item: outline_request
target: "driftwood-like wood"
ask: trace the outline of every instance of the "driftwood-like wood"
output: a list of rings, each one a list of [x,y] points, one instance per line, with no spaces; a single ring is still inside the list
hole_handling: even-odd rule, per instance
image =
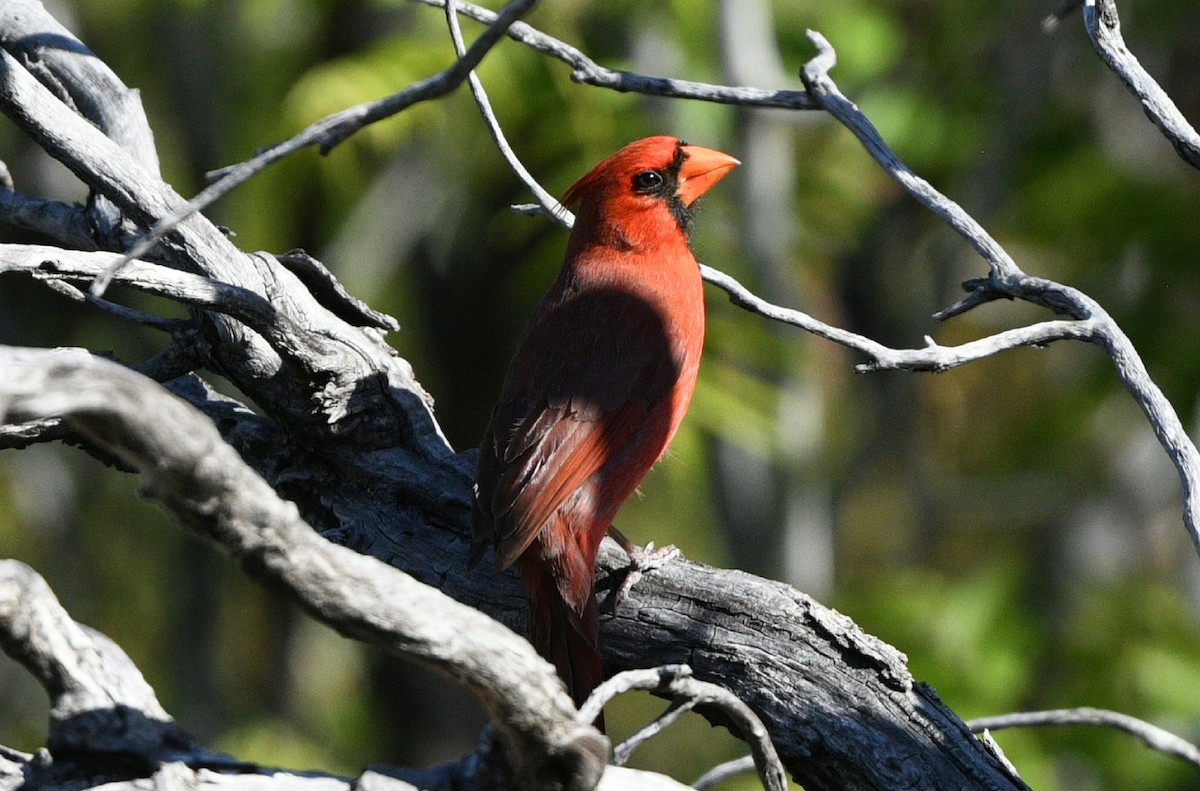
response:
[[[145,366],[149,372],[210,368],[229,378],[262,409],[266,419],[215,394],[191,375],[165,382],[168,389],[207,412],[228,443],[272,486],[299,507],[299,515],[329,540],[394,566],[519,630],[524,623],[524,600],[514,577],[465,570],[472,454],[454,454],[446,444],[412,370],[383,340],[390,322],[353,304],[318,265],[298,254],[283,258],[238,252],[209,221],[198,215],[183,222],[147,259],[120,272],[124,283],[188,303],[194,316],[186,331],[169,327],[173,341],[162,359]],[[944,707],[931,720],[923,706],[878,705],[875,720],[857,721],[845,705],[874,697],[889,701],[914,689],[893,653],[887,663],[858,656],[853,696],[843,689],[847,677],[821,674],[873,641],[813,602],[768,613],[728,597],[752,577],[674,562],[645,576],[603,630],[613,668],[639,667],[694,657],[696,678],[720,682],[758,711],[793,773],[811,788],[891,787],[916,764],[929,773],[930,784],[996,788],[1021,787]],[[0,107],[52,154],[143,229],[185,203],[158,175],[62,102],[6,52],[0,52]],[[104,259],[0,246],[0,267],[83,289]],[[72,419],[63,427],[52,411],[24,414],[16,426],[0,431],[0,442],[25,445],[41,436],[72,438],[146,469],[121,443]],[[334,614],[325,606],[321,585],[289,587],[301,604],[337,629],[362,637],[349,612]],[[299,559],[272,552],[272,563],[250,561],[247,572],[268,579],[300,573],[277,568]],[[625,565],[619,552],[605,552],[600,583],[606,587]],[[936,739],[898,741],[890,758],[891,734],[944,730]],[[772,668],[771,655],[792,657],[805,676]],[[86,93],[89,82],[64,68],[54,74]],[[552,742],[527,724],[508,734],[531,734],[528,744]],[[179,437],[158,440],[161,455],[178,446]],[[31,380],[13,377],[4,385],[27,390]],[[739,675],[729,670],[758,664],[760,672]],[[71,375],[98,375],[103,366],[88,366]],[[179,485],[155,490],[168,501]],[[105,235],[95,246],[113,248],[113,238]],[[764,700],[796,702],[763,709]],[[790,647],[786,642],[800,633],[807,638]],[[112,93],[107,90],[92,94],[98,103]],[[722,650],[732,665],[721,669]],[[357,606],[372,611],[367,596]]]
[[[563,727],[559,683],[523,641],[510,650],[517,673],[549,683],[558,695],[529,695],[528,681],[504,690],[468,668],[470,649],[424,635],[416,622],[382,616],[407,604],[432,609],[411,586],[422,580],[520,630],[525,604],[514,577],[465,570],[471,460],[447,446],[411,368],[383,340],[395,323],[348,298],[322,266],[298,252],[281,257],[240,252],[202,215],[181,222],[143,261],[115,272],[122,282],[187,304],[193,318],[182,324],[156,324],[173,337],[166,351],[142,369],[168,377],[165,389],[84,352],[6,352],[8,376],[0,383],[0,443],[22,446],[41,439],[66,438],[148,476],[151,490],[183,524],[213,538],[242,560],[249,574],[281,583],[306,610],[342,632],[433,664],[480,693],[502,728],[509,769],[523,781],[592,787],[597,750],[585,733]],[[132,94],[73,66],[73,58],[93,60],[33,1],[8,5],[7,23],[21,29],[6,41],[47,41],[35,31],[39,22],[58,46],[35,75],[6,50],[0,53],[0,108],[104,199],[81,210],[15,211],[13,218],[34,217],[43,233],[57,230],[45,217],[87,215],[110,204],[143,230],[187,203],[158,177],[151,149],[125,150],[92,121],[116,114]],[[733,638],[732,667],[747,666],[749,654],[804,655],[761,640],[809,631],[828,657],[869,642],[811,628],[837,619],[802,615],[803,608],[769,614],[720,601],[748,578],[677,562],[646,576],[604,628],[614,668],[656,664],[655,653],[702,660],[695,677],[720,682],[745,700],[793,700],[797,678],[775,678],[779,690],[751,690],[770,676],[738,675],[708,664],[720,657],[713,629]],[[780,717],[789,706],[768,712],[767,727],[796,776],[817,790],[824,774],[838,787],[894,786],[894,767],[911,766],[912,743],[898,743],[901,759],[887,759],[888,729],[862,723],[811,696],[798,729]],[[87,282],[110,263],[100,254],[0,245],[0,270],[20,270],[83,298]],[[942,741],[959,745],[947,753],[930,743],[917,745],[934,777],[955,777],[953,785],[1014,786],[1000,763],[958,724]],[[89,710],[97,753],[113,755],[110,744],[130,715],[175,731],[164,711],[116,702]],[[200,408],[234,451],[300,510],[270,504],[269,493],[179,406],[164,400],[167,390]],[[86,777],[88,730],[75,732],[66,751],[56,724],[50,744],[57,777],[72,775],[68,756],[84,755],[77,777]],[[189,371],[193,369],[219,371],[257,404],[265,418],[213,392]],[[861,674],[858,695],[893,694],[890,681],[872,671]],[[361,555],[371,555],[413,576],[389,581],[383,570],[352,561]],[[439,615],[442,627],[476,636],[488,633],[453,615]],[[55,699],[56,723],[73,721],[71,704],[41,675]],[[91,239],[100,250],[124,251],[119,233],[105,232]],[[606,551],[601,586],[624,568],[620,554]],[[172,757],[130,745],[142,768]],[[15,656],[30,664],[29,643],[6,641]],[[12,206],[42,206],[14,189],[7,197]],[[70,222],[61,234],[68,245],[88,223]],[[459,780],[491,776],[469,767],[450,773]],[[977,767],[963,775],[955,752],[973,757]],[[301,518],[335,544],[307,538]],[[504,651],[504,637],[486,640],[487,651]],[[72,104],[60,102],[60,84],[71,84]],[[806,683],[817,690],[827,685],[815,671]],[[31,770],[44,756],[11,765]],[[493,657],[485,672],[503,672]],[[338,543],[361,554],[343,557]],[[621,645],[642,646],[638,652],[619,652]],[[830,665],[813,656],[811,669]],[[779,624],[762,634],[760,623]],[[823,700],[848,700],[841,692]]]
[[[698,678],[720,684],[747,702],[762,717],[790,771],[810,787],[879,788],[923,778],[936,787],[1021,788],[1020,784],[927,689],[913,683],[901,654],[861,632],[852,622],[782,584],[677,560],[645,574],[614,614],[606,611],[601,630],[609,659],[620,668],[687,662]],[[90,439],[144,472],[153,492],[183,524],[222,544],[256,576],[280,584],[317,617],[351,636],[429,662],[468,686],[496,690],[483,676],[506,669],[500,658],[527,652],[529,665],[542,664],[521,640],[505,649],[503,636],[437,605],[410,582],[389,581],[383,566],[373,569],[313,535],[280,500],[279,506],[223,449],[213,430],[145,378],[82,352],[7,351],[0,361],[13,375],[0,389],[9,416],[20,421],[60,413]],[[473,599],[504,621],[521,625],[524,602],[514,577],[465,572],[468,460],[459,458],[458,508],[438,507],[441,526],[425,511],[426,526],[409,535],[383,530],[390,502],[402,501],[418,479],[427,491],[453,495],[454,483],[408,463],[388,464],[394,453],[379,450],[351,472],[332,465],[356,462],[357,454],[328,454],[314,464],[322,474],[296,480],[301,464],[288,469],[288,486],[306,490],[323,511],[357,527],[329,532],[332,538],[435,582],[461,599]],[[551,722],[548,709],[529,698],[538,685],[525,682],[519,691],[503,697],[480,696],[512,726],[512,715],[498,710],[517,701],[546,719],[516,724],[517,733],[528,734]],[[601,552],[601,592],[618,588],[628,561],[611,543]],[[428,627],[402,620],[420,615],[432,619]],[[101,719],[97,739],[113,727]],[[335,482],[355,480],[354,492]],[[454,643],[454,635],[471,635],[463,644]],[[389,615],[411,607],[409,616]]]
[[[526,603],[514,575],[465,568],[474,451],[457,453],[446,443],[413,368],[385,342],[396,322],[353,300],[321,264],[298,251],[281,256],[241,251],[161,179],[138,98],[33,0],[6,0],[0,13],[0,110],[93,190],[87,207],[74,207],[0,188],[2,218],[59,240],[66,250],[0,244],[0,271],[19,271],[81,301],[98,272],[188,306],[189,319],[165,321],[90,300],[169,335],[165,350],[136,373],[82,350],[43,351],[0,349],[0,448],[64,439],[145,476],[150,490],[183,525],[219,543],[254,577],[278,585],[314,617],[354,638],[431,665],[481,696],[501,735],[457,764],[422,773],[377,768],[352,782],[362,788],[484,787],[501,781],[531,787],[591,788],[608,745],[579,723],[551,669],[522,640],[474,610],[522,632]],[[695,678],[729,689],[759,716],[790,774],[808,789],[1021,789],[1024,783],[988,740],[978,740],[932,690],[911,678],[903,654],[862,631],[848,618],[783,584],[679,559],[644,574],[614,613],[610,600],[626,574],[626,557],[607,541],[599,561],[603,651],[612,670],[686,663]],[[35,777],[37,788],[80,788],[147,777],[159,784],[348,788],[348,778],[281,775],[207,752],[172,721],[118,647],[69,619],[35,572],[18,565],[0,564],[0,645],[29,668],[51,695],[54,709],[48,750],[30,756],[0,748],[0,791]],[[392,108],[450,91],[504,34],[572,65],[576,80],[597,86],[731,103],[813,109],[838,95],[723,88],[612,71],[514,19],[534,3],[521,0],[496,15],[465,3],[459,9],[492,25],[457,65],[374,106]],[[664,779],[609,767],[599,779],[601,788],[678,787]],[[111,264],[169,216],[161,242],[119,270]],[[214,370],[232,382],[259,411],[213,391],[198,374]],[[342,139],[374,117],[350,113],[331,127]],[[315,131],[304,141],[271,147],[268,157],[324,140]],[[235,180],[262,170],[265,160],[233,171]],[[820,72],[811,72],[808,89],[828,88]],[[733,721],[712,707],[702,712],[719,724]]]

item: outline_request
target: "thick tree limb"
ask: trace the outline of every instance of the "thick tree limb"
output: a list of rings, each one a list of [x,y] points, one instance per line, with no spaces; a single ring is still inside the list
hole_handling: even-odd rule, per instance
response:
[[[22,421],[61,416],[143,473],[155,495],[180,523],[215,541],[246,566],[283,587],[311,614],[344,634],[427,664],[474,691],[490,710],[506,737],[518,782],[559,782],[569,787],[592,788],[601,773],[608,750],[606,741],[589,727],[575,723],[573,708],[551,666],[535,654],[528,642],[479,613],[377,561],[323,540],[225,443],[207,417],[163,391],[159,385],[118,365],[77,351],[38,351],[0,347],[0,367],[9,373],[0,386],[0,419]]]
[[[590,787],[597,765],[584,772],[572,750],[582,750],[583,761],[595,761],[600,741],[586,726],[574,725],[574,713],[552,669],[533,653],[528,643],[472,610],[458,606],[379,563],[322,541],[218,440],[210,422],[121,366],[75,351],[45,352],[0,347],[0,363],[13,377],[0,385],[0,417],[28,418],[44,411],[63,412],[76,427],[145,471],[155,495],[184,523],[221,544],[244,564],[259,569],[293,593],[303,606],[347,635],[430,661],[459,680],[470,676],[477,683],[511,674],[514,667],[529,659],[537,673],[525,678],[514,701],[497,703],[495,693],[480,695],[506,712],[510,722],[553,728],[544,705],[547,692],[565,707],[566,727],[576,741],[546,759],[568,787]],[[121,728],[146,719],[136,705],[108,704],[133,699],[119,690],[129,685],[162,720],[171,740],[145,738],[138,757],[156,773],[193,773],[199,767],[234,769],[240,777],[254,768],[205,752],[175,728],[125,656],[105,639],[71,623],[36,574],[15,563],[18,585],[3,585],[5,566],[0,565],[0,639],[18,659],[38,667],[39,657],[47,655],[52,669],[59,656],[97,655],[94,647],[44,652],[4,615],[13,612],[27,622],[29,615],[50,607],[55,615],[42,641],[62,641],[61,634],[91,634],[108,657],[99,668],[74,673],[75,686],[95,691],[68,711],[88,710],[87,730],[72,742],[77,752],[110,730],[112,751],[121,752]],[[371,782],[381,788],[436,788],[450,782],[462,783],[487,767],[468,762],[431,772],[402,772],[397,780],[379,775]],[[613,767],[606,771],[600,789],[683,788],[660,777]],[[477,645],[484,668],[447,668],[442,657],[462,654],[463,645]],[[345,780],[312,776],[295,779],[298,785],[345,788]],[[207,781],[239,789],[239,781],[209,772]],[[40,671],[36,674],[53,691],[61,671]],[[33,607],[31,590],[50,604]],[[528,755],[520,765],[532,771]],[[4,591],[14,603],[5,608]],[[414,595],[414,585],[429,595]],[[396,603],[397,611],[378,602]],[[62,750],[63,740],[51,739]]]
[[[890,785],[900,764],[943,787],[1022,788],[986,755],[927,689],[911,682],[900,655],[857,630],[852,623],[781,584],[680,562],[652,571],[635,588],[617,616],[605,615],[602,632],[609,655],[623,666],[672,662],[686,657],[700,676],[733,690],[763,716],[789,769],[814,787],[852,788]],[[4,384],[10,418],[24,420],[61,412],[98,441],[104,441],[133,465],[155,465],[146,474],[155,494],[182,522],[222,543],[246,564],[285,585],[316,615],[350,636],[386,646],[406,620],[378,603],[411,604],[417,611],[432,612],[429,600],[366,559],[322,542],[215,438],[212,425],[173,402],[165,415],[154,405],[156,386],[106,361],[93,360],[77,352],[8,352],[1,361],[15,376]],[[617,585],[625,562],[623,552],[605,547],[601,585],[609,592]],[[416,542],[394,547],[427,575],[440,573]],[[510,575],[499,588],[508,588],[506,621],[519,620],[525,606]],[[431,661],[442,661],[452,635],[443,635],[415,646]],[[476,647],[507,654],[495,641],[473,623],[468,630]],[[871,717],[848,721],[842,708],[849,699],[860,714],[883,703]],[[886,737],[871,738],[873,717],[889,723]],[[452,675],[476,672],[447,657]],[[862,766],[863,738],[870,739],[873,760]],[[824,746],[821,759],[813,761],[814,737]],[[770,613],[771,623],[756,623],[754,613]],[[458,532],[465,557],[465,523]],[[378,498],[378,478],[368,484]],[[473,684],[486,683],[494,667]],[[375,544],[377,555],[389,546]]]
[[[254,575],[283,583],[313,614],[353,637],[420,656],[480,691],[516,743],[531,732],[537,745],[559,744],[580,763],[558,769],[584,784],[594,756],[590,736],[535,723],[502,694],[461,655],[445,656],[446,628],[413,638],[407,604],[437,601],[408,578],[319,539],[308,524],[335,542],[384,560],[519,628],[525,604],[512,575],[467,574],[464,566],[471,458],[451,455],[406,364],[352,316],[312,293],[314,280],[265,256],[245,256],[197,214],[181,222],[149,257],[202,276],[213,290],[197,321],[213,323],[211,362],[262,407],[277,438],[259,469],[297,501],[287,504],[241,464],[209,423],[171,399],[167,421],[152,418],[163,390],[118,367],[72,351],[35,359],[27,352],[7,352],[21,375],[0,380],[16,418],[42,421],[63,413],[82,431],[139,467],[180,521],[224,544]],[[680,561],[657,569],[640,581],[618,613],[605,613],[602,626],[606,656],[617,668],[688,662],[698,679],[720,683],[750,705],[766,725],[786,765],[808,788],[945,787],[1022,788],[1013,771],[907,672],[903,655],[857,629],[853,623],[784,585]],[[5,55],[0,67],[0,106],[25,130],[144,229],[175,216],[188,216],[192,207]],[[891,154],[827,78],[833,50],[815,38],[820,53],[806,74],[807,93],[710,86],[603,70],[577,51],[515,20],[527,4],[512,3],[497,17],[463,2],[461,12],[492,25],[448,72],[459,83],[503,34],[571,63],[576,80],[610,88],[757,106],[824,107],[848,123],[877,159]],[[1107,332],[1099,306],[1056,284],[1025,276],[972,219],[896,161],[893,175],[970,239],[993,269],[950,315],[997,298],[1018,296],[1074,317],[1001,338],[1000,346],[1048,342],[1067,326],[1105,347],[1135,377],[1145,373],[1125,338]],[[243,289],[275,310],[225,318],[237,305],[215,315],[217,282]],[[262,437],[241,414],[219,424],[231,444],[253,458]],[[606,594],[618,587],[626,557],[607,545],[602,555],[600,585]],[[560,724],[562,700],[540,668],[534,703]],[[188,381],[171,384],[210,415],[229,414],[229,405],[208,398]],[[936,369],[940,346],[893,364]],[[1165,400],[1148,399],[1151,421],[1175,417]],[[483,643],[467,615],[474,643]],[[963,359],[986,351],[971,347]]]

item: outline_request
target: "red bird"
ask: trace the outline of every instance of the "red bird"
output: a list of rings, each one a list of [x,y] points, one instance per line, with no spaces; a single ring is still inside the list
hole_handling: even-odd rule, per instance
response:
[[[576,182],[565,195],[564,204],[579,207],[560,275],[538,306],[520,342],[482,445],[476,471],[471,566],[476,565],[489,544],[494,545],[496,566],[503,571],[516,561],[529,599],[531,642],[558,670],[578,706],[602,680],[594,583],[597,550],[619,509],[666,450],[687,409],[695,386],[704,337],[704,307],[701,276],[688,242],[692,204],[740,163],[728,155],[660,136],[631,143]]]

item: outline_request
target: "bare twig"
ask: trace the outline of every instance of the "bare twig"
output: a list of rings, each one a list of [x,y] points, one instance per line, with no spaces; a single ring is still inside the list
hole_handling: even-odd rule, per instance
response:
[[[506,137],[493,110],[489,99],[481,81],[473,69],[468,76],[469,87],[490,135],[511,169],[531,191],[537,199],[539,204],[546,208],[552,218],[561,224],[569,224],[571,212],[544,189],[524,166],[513,150]],[[445,4],[447,23],[455,52],[460,58],[464,56],[466,51],[458,21],[457,0],[447,0]]]
[[[919,371],[941,372],[1015,348],[1043,346],[1062,339],[1091,340],[1095,329],[1089,321],[1052,321],[1006,331],[978,340],[955,346],[940,346],[930,338],[926,338],[926,347],[919,349],[894,349],[852,332],[828,325],[800,311],[772,304],[754,294],[732,276],[701,264],[702,275],[706,281],[724,290],[734,304],[769,319],[791,325],[864,354],[871,360],[856,366],[858,372],[900,369]]]
[[[706,791],[731,778],[755,771],[755,766],[752,756],[747,755],[715,766],[695,781],[691,786],[698,791]]]
[[[633,690],[644,690],[675,699],[678,703],[661,719],[664,724],[648,726],[644,734],[635,735],[632,746],[617,748],[626,756],[649,736],[655,735],[684,711],[700,706],[712,706],[720,709],[751,748],[753,760],[765,787],[770,791],[784,791],[787,787],[787,779],[769,735],[756,714],[732,693],[720,686],[693,678],[689,667],[682,665],[670,665],[652,669],[626,671],[618,674],[596,688],[579,712],[579,722],[591,722],[598,716],[605,704],[617,696]]]
[[[618,91],[681,99],[688,99],[740,106],[802,110],[815,109],[815,105],[804,91],[725,86],[639,74],[602,67],[579,50],[524,23],[516,23],[508,30],[509,37],[537,51],[557,59],[573,68],[572,78],[577,82]],[[493,24],[498,17],[494,12],[474,4],[457,0],[456,5],[461,14],[485,24]],[[429,6],[444,8],[447,0],[415,0]]]
[[[1087,0],[1083,4],[1083,16],[1086,29],[1096,51],[1113,72],[1117,75],[1139,101],[1146,115],[1172,144],[1182,159],[1194,168],[1200,169],[1200,135],[1188,122],[1172,100],[1128,49],[1122,37],[1115,0]]]
[[[1200,456],[1174,409],[1151,377],[1129,338],[1097,302],[1074,288],[1025,274],[992,237],[959,206],[909,170],[888,148],[874,127],[853,104],[841,94],[827,72],[836,64],[835,52],[827,40],[814,30],[807,33],[819,54],[803,67],[802,78],[811,95],[858,138],[870,154],[906,191],[945,220],[984,258],[990,269],[990,277],[965,284],[972,292],[971,296],[941,313],[939,319],[956,315],[1000,296],[1024,300],[1072,317],[1076,322],[1053,322],[1018,331],[1003,334],[1007,342],[1016,345],[1041,345],[1059,337],[1090,341],[1102,347],[1113,362],[1118,377],[1149,420],[1153,431],[1177,470],[1183,491],[1183,519],[1196,551],[1200,554]],[[927,347],[922,354],[907,352],[901,356],[920,361],[923,368],[937,370],[928,360],[941,357],[940,347]],[[956,349],[951,359],[960,357]]]
[[[217,172],[217,180],[191,199],[157,221],[140,242],[96,280],[92,287],[94,293],[102,293],[116,271],[128,261],[145,255],[162,238],[187,218],[203,210],[274,163],[304,148],[316,146],[323,155],[366,126],[397,114],[418,103],[443,96],[455,90],[516,21],[536,4],[538,0],[512,0],[496,17],[493,23],[451,67],[437,74],[408,86],[404,90],[383,99],[349,108],[314,123],[293,137],[267,148],[251,159]]]
[[[1083,726],[1095,726],[1115,729],[1137,738],[1156,751],[1185,761],[1200,769],[1200,748],[1193,744],[1155,725],[1125,714],[1108,710],[1085,707],[1070,709],[1013,713],[968,721],[967,726],[975,733],[1018,727]]]
[[[685,714],[694,710],[698,702],[695,698],[682,700],[676,699],[661,714],[648,724],[642,727],[638,731],[614,748],[613,752],[612,763],[619,766],[624,766],[641,746],[666,730]]]

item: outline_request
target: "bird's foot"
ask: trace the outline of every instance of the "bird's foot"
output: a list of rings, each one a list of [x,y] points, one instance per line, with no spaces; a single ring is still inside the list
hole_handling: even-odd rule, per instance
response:
[[[644,548],[639,548],[614,528],[610,528],[610,534],[631,560],[624,578],[613,597],[613,606],[614,612],[618,609],[632,587],[646,572],[662,567],[668,562],[682,556],[682,552],[672,544],[656,549],[653,542],[648,542]]]

